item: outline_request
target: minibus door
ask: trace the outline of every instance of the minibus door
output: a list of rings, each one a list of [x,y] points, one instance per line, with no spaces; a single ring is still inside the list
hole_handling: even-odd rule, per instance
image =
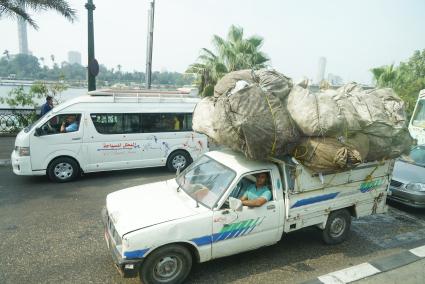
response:
[[[51,160],[60,156],[80,157],[84,127],[82,122],[80,126],[80,121],[84,121],[81,113],[68,113],[66,114],[60,114],[52,117],[40,127],[36,128],[33,134],[30,138],[30,147],[31,165],[33,171],[46,169]]]

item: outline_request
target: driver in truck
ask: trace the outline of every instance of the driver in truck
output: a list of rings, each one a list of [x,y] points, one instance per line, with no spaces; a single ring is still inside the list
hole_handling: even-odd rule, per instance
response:
[[[244,206],[253,207],[259,207],[266,203],[267,201],[271,200],[272,196],[271,192],[267,185],[268,173],[259,173],[256,177],[256,183],[249,186],[246,191],[240,199]]]

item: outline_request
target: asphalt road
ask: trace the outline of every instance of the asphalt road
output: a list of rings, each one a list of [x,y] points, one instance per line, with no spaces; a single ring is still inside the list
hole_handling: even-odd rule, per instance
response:
[[[172,174],[161,168],[91,174],[75,182],[64,184],[54,184],[44,177],[21,177],[13,175],[9,167],[0,167],[0,283],[139,283],[138,279],[123,279],[115,269],[103,238],[103,230],[100,213],[108,193],[127,187],[172,178]],[[284,236],[278,244],[250,252],[195,265],[188,279],[187,283],[293,283],[302,282],[333,271],[398,252],[403,249],[425,244],[425,210],[414,210],[399,206],[390,208],[389,214],[372,216],[354,221],[349,240],[342,244],[335,246],[324,245],[321,240],[320,232],[314,228],[306,229]]]

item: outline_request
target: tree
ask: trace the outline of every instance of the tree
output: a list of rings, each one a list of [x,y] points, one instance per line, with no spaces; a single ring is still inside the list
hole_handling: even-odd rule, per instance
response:
[[[38,27],[35,21],[26,11],[27,8],[36,12],[44,10],[53,10],[57,12],[63,16],[68,20],[72,22],[76,19],[76,10],[71,8],[67,1],[63,0],[0,0],[0,18],[5,16],[14,17],[19,17],[23,19],[30,24],[33,28],[38,29]]]
[[[425,49],[421,51],[415,51],[414,53],[407,62],[400,62],[399,66],[394,66],[394,64],[379,67],[371,69],[375,83],[379,87],[389,87],[393,88],[406,104],[406,108],[408,116],[411,116],[420,90],[425,88]]]
[[[218,80],[228,72],[245,69],[258,69],[264,67],[269,60],[266,54],[260,51],[263,43],[263,38],[256,36],[252,36],[248,38],[244,38],[244,33],[243,28],[232,25],[230,28],[226,40],[215,34],[212,41],[215,50],[214,52],[206,48],[201,49],[201,53],[196,63],[189,66],[185,73],[196,75],[196,83],[202,96],[207,96],[212,95],[214,86]]]

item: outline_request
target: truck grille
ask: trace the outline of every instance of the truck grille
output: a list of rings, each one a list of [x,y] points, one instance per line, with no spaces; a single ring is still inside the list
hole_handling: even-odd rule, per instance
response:
[[[398,188],[399,187],[403,185],[403,183],[395,180],[391,180],[390,185],[390,186]]]

